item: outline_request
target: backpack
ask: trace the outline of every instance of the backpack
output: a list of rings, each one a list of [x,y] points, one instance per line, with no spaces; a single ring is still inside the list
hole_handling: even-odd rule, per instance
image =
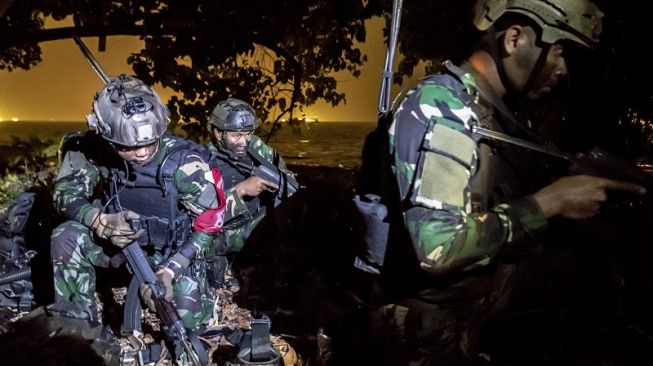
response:
[[[0,307],[16,308],[21,311],[30,310],[34,304],[33,287],[31,281],[31,273],[30,260],[36,255],[35,251],[27,249],[24,236],[27,223],[30,213],[35,201],[36,194],[32,192],[23,192],[16,197],[5,214],[0,217]]]
[[[380,117],[376,128],[367,135],[363,146],[361,168],[357,191],[353,199],[358,219],[355,228],[358,235],[358,243],[357,254],[354,259],[354,279],[360,297],[371,303],[382,301],[391,301],[424,288],[431,282],[430,276],[422,270],[403,217],[403,207],[410,203],[402,200],[393,168],[394,163],[390,148],[388,131],[395,115],[390,111]]]

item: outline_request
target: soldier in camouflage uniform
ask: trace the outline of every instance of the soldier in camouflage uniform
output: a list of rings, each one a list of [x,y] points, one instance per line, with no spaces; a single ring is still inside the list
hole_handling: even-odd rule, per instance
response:
[[[209,169],[205,147],[167,133],[168,111],[155,92],[141,81],[132,77],[122,75],[107,84],[95,97],[91,114],[87,116],[90,132],[66,140],[62,145],[63,157],[54,190],[55,207],[68,220],[53,231],[51,246],[52,261],[54,272],[55,303],[49,307],[52,312],[67,317],[82,319],[94,325],[98,322],[95,297],[96,285],[96,267],[106,268],[122,264],[120,249],[138,239],[156,266],[156,276],[164,286],[166,299],[174,301],[186,328],[193,330],[206,323],[212,314],[212,294],[208,291],[202,259],[221,228],[224,210],[224,198],[220,174]],[[142,286],[140,293],[145,304],[154,310],[148,286]],[[135,231],[129,221],[139,219],[143,229]]]
[[[218,256],[209,277],[215,273],[215,281],[219,284],[225,270],[226,260],[223,254],[239,252],[243,247],[245,242],[255,228],[266,215],[266,210],[277,206],[290,195],[288,187],[297,187],[297,182],[279,154],[253,133],[260,123],[255,112],[249,104],[236,98],[229,98],[218,103],[212,112],[208,123],[211,139],[207,146],[211,152],[211,167],[219,170],[223,178],[227,205],[225,219],[224,231],[220,233],[215,242],[215,251]],[[243,170],[242,166],[260,165],[262,161],[274,166],[280,173],[281,180],[276,182],[269,181]],[[236,163],[241,164],[240,168]]]
[[[510,260],[525,258],[541,244],[542,234],[547,230],[549,218],[586,219],[594,216],[606,198],[606,189],[628,190],[642,194],[645,189],[632,184],[587,176],[567,176],[550,183],[537,180],[533,171],[538,169],[524,161],[527,151],[514,145],[489,140],[474,133],[474,127],[479,126],[523,138],[533,138],[528,125],[519,119],[506,104],[506,100],[530,101],[548,93],[567,72],[563,48],[573,44],[592,48],[598,40],[603,13],[589,0],[481,0],[476,3],[474,25],[486,34],[461,68],[445,61],[444,72],[428,77],[406,95],[395,113],[389,134],[394,173],[399,190],[407,241],[411,241],[421,270],[412,282],[402,282],[403,293],[376,314],[380,332],[388,341],[382,355],[386,364],[462,364],[475,357],[474,345],[480,328],[495,302],[510,291],[514,268],[503,264]],[[415,290],[406,294],[407,287]]]

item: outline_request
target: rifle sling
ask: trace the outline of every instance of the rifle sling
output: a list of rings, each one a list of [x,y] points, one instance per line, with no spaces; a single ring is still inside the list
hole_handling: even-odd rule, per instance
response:
[[[129,286],[125,304],[124,306],[123,321],[121,332],[124,335],[132,334],[134,332],[142,333],[141,319],[142,311],[139,294],[140,283],[137,277],[133,276]],[[201,365],[208,365],[208,353],[202,342],[200,340],[196,332],[188,332],[188,338],[199,360]]]
[[[540,144],[534,143],[530,141],[518,138],[499,132],[481,127],[473,126],[472,132],[485,137],[495,140],[508,143],[531,150],[539,152],[558,158],[565,160],[572,160],[573,156],[571,154]]]
[[[204,346],[204,345],[200,340],[196,331],[192,331],[188,333],[188,339],[192,345],[193,349],[195,352],[200,362],[200,365],[208,365],[209,363],[208,356],[208,352]]]

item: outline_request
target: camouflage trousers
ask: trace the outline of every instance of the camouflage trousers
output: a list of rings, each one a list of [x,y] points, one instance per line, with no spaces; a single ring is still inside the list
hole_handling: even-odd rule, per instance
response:
[[[97,307],[95,299],[96,287],[96,272],[95,267],[110,268],[111,258],[105,252],[102,245],[96,241],[92,231],[88,227],[76,222],[68,221],[54,229],[51,240],[51,252],[54,280],[54,309],[66,309],[64,315],[87,320],[91,322],[98,321]],[[186,328],[192,330],[208,323],[213,313],[213,295],[208,286],[206,279],[204,266],[196,265],[191,265],[173,285],[174,297],[177,310]],[[165,258],[159,254],[151,258],[155,264],[161,263]]]
[[[463,304],[459,303],[454,306],[430,301],[427,295],[417,294],[412,298],[405,299],[396,303],[385,305],[373,311],[370,318],[373,348],[381,351],[377,356],[377,364],[390,365],[467,365],[472,363],[473,346],[480,330],[480,326],[484,320],[483,312],[479,308],[479,303],[475,301]]]
[[[427,288],[395,302],[375,309],[370,316],[372,340],[382,352],[379,363],[390,365],[473,365],[479,361],[479,341],[487,323],[509,307],[520,285],[530,284],[529,278],[526,274],[535,270],[535,261],[524,261],[517,264],[500,263],[493,271],[458,284],[445,289],[438,287]]]

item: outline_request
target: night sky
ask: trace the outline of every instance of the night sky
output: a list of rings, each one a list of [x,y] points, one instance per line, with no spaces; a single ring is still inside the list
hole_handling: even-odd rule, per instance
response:
[[[88,64],[72,39],[41,43],[43,60],[40,64],[28,71],[20,69],[9,72],[5,70],[0,71],[0,118],[5,121],[15,118],[22,120],[67,121],[83,121],[90,108],[93,96],[102,85],[101,81]],[[320,102],[304,112],[310,117],[317,116],[320,121],[376,121],[381,72],[384,64],[385,48],[382,33],[383,20],[379,17],[368,22],[367,40],[361,49],[368,55],[368,62],[364,65],[362,75],[357,79],[345,72],[337,74],[338,89],[346,93],[347,103],[334,108],[328,104]],[[88,38],[83,40],[110,76],[122,73],[133,74],[131,68],[126,62],[128,55],[140,49],[140,42],[137,37],[125,36],[107,37],[107,47],[105,52],[99,52],[97,48],[97,38]],[[164,89],[159,85],[153,86],[163,99],[167,100],[172,92]],[[47,27],[58,27],[57,23],[52,23]]]

